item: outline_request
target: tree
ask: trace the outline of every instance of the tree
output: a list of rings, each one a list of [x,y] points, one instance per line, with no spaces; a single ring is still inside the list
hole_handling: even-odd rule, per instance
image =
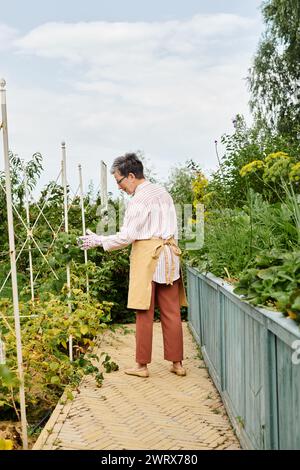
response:
[[[206,192],[211,193],[213,197],[211,201],[215,207],[243,207],[247,199],[247,193],[244,178],[239,174],[242,167],[255,160],[262,160],[268,155],[275,152],[286,152],[296,161],[300,161],[300,143],[296,141],[291,143],[288,136],[281,135],[277,132],[265,126],[258,118],[252,126],[248,127],[243,116],[237,115],[234,122],[235,129],[233,134],[224,134],[221,139],[221,142],[226,149],[221,161],[221,168],[211,175]],[[252,187],[254,191],[259,193],[264,190],[264,186],[258,180]]]
[[[170,176],[165,186],[168,191],[171,195],[173,199],[175,204],[192,204],[194,199],[193,187],[192,184],[195,180],[198,172],[200,171],[200,167],[192,160],[187,160],[184,165],[182,165],[172,168]]]
[[[261,6],[266,28],[256,54],[253,65],[249,72],[248,81],[252,97],[250,102],[252,109],[260,118],[264,118],[268,125],[284,135],[289,135],[292,140],[299,140],[300,136],[300,31],[300,0],[268,0]]]

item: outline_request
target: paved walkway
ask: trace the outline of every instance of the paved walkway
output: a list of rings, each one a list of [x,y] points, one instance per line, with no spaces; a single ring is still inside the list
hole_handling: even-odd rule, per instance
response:
[[[129,325],[124,328],[118,328],[114,334],[110,331],[100,338],[95,349],[98,354],[104,351],[110,355],[112,360],[118,363],[120,370],[106,375],[101,389],[96,387],[94,379],[88,377],[84,379],[74,400],[58,405],[32,449],[45,449],[136,450],[140,449],[157,450],[240,449],[239,444],[232,429],[219,395],[210,378],[204,363],[200,358],[198,350],[186,323],[183,323],[184,332],[186,377],[179,377],[169,372],[169,363],[163,359],[161,323],[154,323],[153,361],[149,368],[151,377],[145,379],[124,374],[123,369],[134,365],[134,352],[135,346],[134,325]]]

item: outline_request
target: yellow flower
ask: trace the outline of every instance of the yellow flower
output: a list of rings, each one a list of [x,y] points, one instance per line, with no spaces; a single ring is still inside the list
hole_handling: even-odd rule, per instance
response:
[[[208,181],[207,179],[202,172],[198,172],[197,178],[193,181],[192,186],[193,191],[194,195],[194,202],[201,202],[205,194],[205,190],[208,185]]]
[[[289,174],[289,179],[292,181],[299,181],[300,179],[300,162],[299,162],[295,164],[291,167],[291,170]]]
[[[289,155],[285,152],[284,152],[278,151],[280,152],[275,152],[268,155],[265,159],[265,163],[268,165],[272,165],[274,162],[274,160],[281,159],[290,159]]]
[[[285,152],[277,152],[268,155],[265,160],[266,164],[265,170],[263,176],[264,181],[269,182],[267,181],[275,182],[279,179],[287,178],[291,170],[291,166],[293,162],[292,158]]]
[[[243,166],[240,171],[240,175],[243,177],[247,175],[255,172],[260,169],[264,168],[264,162],[260,160],[255,160]]]

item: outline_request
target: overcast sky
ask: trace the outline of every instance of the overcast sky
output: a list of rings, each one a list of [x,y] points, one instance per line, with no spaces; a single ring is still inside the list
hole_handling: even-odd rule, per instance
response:
[[[0,74],[7,82],[7,95],[10,149],[26,160],[37,150],[44,156],[44,171],[42,183],[55,179],[60,169],[60,143],[66,140],[69,181],[73,189],[78,185],[77,165],[82,163],[85,188],[92,178],[96,188],[99,184],[99,165],[101,158],[110,166],[114,158],[128,151],[141,150],[152,163],[161,179],[166,179],[172,166],[191,158],[198,162],[207,174],[217,166],[214,143],[225,132],[233,132],[232,119],[238,112],[250,119],[248,107],[249,96],[245,80],[263,28],[258,0],[150,0],[117,0],[53,1],[28,0],[24,3],[18,0],[0,1]],[[114,181],[109,176],[109,189],[115,193]],[[3,167],[2,143],[0,149],[0,167]]]

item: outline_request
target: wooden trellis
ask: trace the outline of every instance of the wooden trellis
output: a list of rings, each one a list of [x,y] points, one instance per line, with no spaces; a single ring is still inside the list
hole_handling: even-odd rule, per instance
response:
[[[17,349],[18,374],[20,382],[19,390],[20,394],[20,404],[23,448],[28,449],[28,441],[25,396],[22,350],[21,328],[20,323],[19,300],[17,276],[17,262],[22,252],[28,247],[29,264],[31,295],[32,301],[34,301],[35,293],[35,284],[41,272],[40,268],[34,278],[33,271],[32,247],[35,246],[57,280],[57,274],[49,262],[48,257],[55,241],[63,225],[65,233],[69,232],[68,219],[68,214],[70,209],[69,198],[67,188],[73,193],[74,199],[79,195],[82,219],[82,234],[86,234],[82,168],[80,164],[78,168],[79,172],[79,185],[75,192],[72,189],[67,180],[66,161],[66,146],[63,141],[61,149],[62,153],[61,169],[56,179],[55,185],[61,176],[64,195],[64,211],[61,222],[57,230],[54,229],[45,215],[44,210],[48,200],[53,190],[53,187],[48,190],[46,194],[45,200],[41,207],[35,204],[38,209],[38,214],[33,224],[30,219],[29,200],[30,196],[25,173],[24,180],[26,203],[26,220],[24,220],[17,208],[13,203],[11,187],[8,136],[5,80],[0,80],[1,112],[2,120],[0,123],[0,132],[2,130],[5,168],[5,187],[0,181],[0,186],[6,195],[9,242],[10,270],[0,288],[0,294],[9,279],[11,279]],[[45,220],[53,236],[53,239],[45,255],[33,233],[41,216]],[[26,231],[26,237],[16,258],[16,254],[14,224],[14,214],[19,219]],[[106,167],[105,163],[101,160],[101,196],[102,208],[107,209],[107,180]],[[5,345],[0,336],[0,364],[5,363]],[[71,290],[70,264],[66,265],[67,277],[68,297],[70,296]],[[73,358],[72,341],[72,336],[69,339],[69,355],[71,362]],[[85,264],[87,264],[87,253],[85,250],[84,255]],[[87,276],[86,282],[87,292],[89,289],[89,281]],[[71,303],[68,308],[71,310]]]

